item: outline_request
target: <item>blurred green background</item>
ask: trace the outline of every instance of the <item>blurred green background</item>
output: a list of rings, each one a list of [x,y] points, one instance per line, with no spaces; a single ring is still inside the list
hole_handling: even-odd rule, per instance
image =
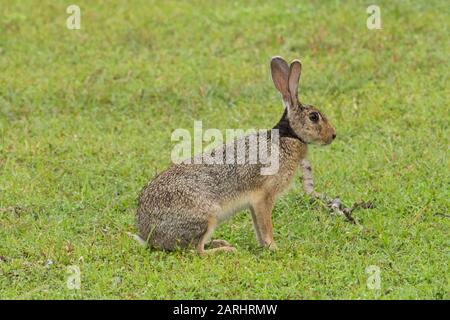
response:
[[[369,30],[366,26],[368,1],[110,1],[106,2],[76,1],[81,10],[81,30],[66,29],[67,8],[73,1],[3,1],[0,6],[0,299],[66,298],[185,299],[201,298],[268,299],[449,299],[449,106],[449,10],[447,1],[375,1],[381,10],[382,30]],[[375,199],[376,209],[354,213],[361,226],[354,226],[306,200],[299,181],[277,202],[274,212],[275,239],[280,249],[274,253],[257,248],[249,213],[241,213],[216,231],[215,238],[224,238],[237,247],[237,254],[200,257],[189,251],[166,253],[141,248],[125,234],[133,231],[137,195],[146,182],[170,164],[171,132],[177,128],[192,129],[194,120],[203,120],[203,128],[271,128],[283,114],[280,99],[271,82],[268,61],[276,54],[291,60],[299,57],[303,64],[300,100],[319,107],[336,127],[338,139],[327,148],[311,147],[310,154],[318,191],[340,196],[347,204],[360,199]],[[72,291],[66,285],[71,264],[81,270],[81,289]],[[372,274],[365,269],[372,265],[380,269],[380,289],[371,289],[366,285]]]

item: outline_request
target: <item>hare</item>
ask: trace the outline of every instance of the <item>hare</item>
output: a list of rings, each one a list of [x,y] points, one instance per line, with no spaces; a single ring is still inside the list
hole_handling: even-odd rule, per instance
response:
[[[272,57],[271,62],[271,73],[275,87],[281,94],[285,109],[280,121],[263,137],[269,145],[277,145],[279,164],[278,171],[272,174],[261,175],[262,163],[250,163],[247,159],[240,163],[226,164],[185,163],[174,164],[158,175],[144,187],[139,197],[137,213],[137,224],[140,242],[155,248],[165,250],[194,246],[199,254],[221,251],[233,251],[236,249],[224,240],[213,240],[208,250],[204,248],[218,224],[240,210],[250,209],[256,236],[260,246],[275,250],[276,246],[273,237],[272,212],[277,196],[287,189],[293,178],[297,169],[306,159],[308,144],[330,144],[336,137],[335,129],[321,112],[312,106],[302,104],[298,99],[298,86],[302,68],[299,60],[295,60],[289,65],[280,57]],[[245,143],[247,154],[252,141],[260,141],[261,133],[254,133],[215,148],[209,154],[225,154],[229,151],[235,151],[237,143]],[[278,130],[278,142],[274,138],[273,129]],[[201,159],[205,154],[195,155],[193,159]]]

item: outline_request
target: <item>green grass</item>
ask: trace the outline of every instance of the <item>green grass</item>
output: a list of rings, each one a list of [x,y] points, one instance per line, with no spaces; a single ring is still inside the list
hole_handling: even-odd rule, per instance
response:
[[[366,29],[366,7],[374,1],[250,1],[244,5],[229,1],[176,2],[172,1],[117,1],[100,4],[78,1],[1,1],[0,22],[0,299],[83,298],[168,299],[172,298],[365,299],[449,299],[449,219],[439,214],[449,214],[449,54],[449,14],[447,1],[375,1],[381,7],[382,31]],[[227,239],[237,247],[237,254],[200,257],[190,251],[166,253],[140,248],[125,232],[135,232],[134,219],[137,194],[149,179],[169,165],[172,146],[170,135],[175,128],[192,129],[194,120],[202,120],[204,128],[271,128],[282,114],[280,99],[271,82],[268,63],[272,55],[302,59],[301,100],[321,108],[336,127],[338,139],[330,146],[310,148],[317,190],[333,196],[338,195],[348,204],[359,199],[375,199],[376,209],[354,213],[363,227],[353,226],[316,205],[310,205],[302,193],[299,179],[277,203],[274,212],[275,239],[280,249],[276,253],[258,249],[248,212],[241,213],[217,230],[214,237]],[[81,7],[81,30],[66,30],[66,6],[75,2]],[[78,265],[81,271],[81,290],[69,290],[66,286],[68,265]],[[374,265],[381,269],[381,290],[368,290],[366,267]]]

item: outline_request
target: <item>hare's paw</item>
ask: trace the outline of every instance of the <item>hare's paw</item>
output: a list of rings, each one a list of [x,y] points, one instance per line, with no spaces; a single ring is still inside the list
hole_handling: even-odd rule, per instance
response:
[[[209,255],[214,253],[223,252],[235,252],[237,251],[235,247],[227,246],[223,246],[225,247],[220,247],[206,250],[200,251],[197,252],[201,255]]]
[[[230,243],[224,240],[218,239],[214,240],[212,240],[209,246],[212,250],[214,248],[227,247],[232,247]]]
[[[227,252],[237,252],[237,249],[234,247],[230,246],[226,246],[226,247],[215,248],[218,250],[221,250]],[[213,250],[215,250],[214,248]]]
[[[262,244],[262,247],[270,250],[271,251],[276,251],[278,248],[275,242],[271,241],[273,242],[266,242]]]

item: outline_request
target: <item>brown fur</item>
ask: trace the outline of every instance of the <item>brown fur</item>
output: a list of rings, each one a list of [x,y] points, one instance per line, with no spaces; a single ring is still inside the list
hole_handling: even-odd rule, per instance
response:
[[[160,174],[142,190],[137,211],[137,224],[140,237],[148,242],[150,246],[165,250],[172,250],[178,247],[195,246],[199,253],[235,250],[226,241],[217,240],[212,243],[213,249],[205,251],[204,247],[218,224],[240,210],[250,209],[259,245],[272,249],[276,247],[273,239],[272,210],[277,196],[287,189],[293,178],[301,160],[306,158],[308,143],[328,144],[335,138],[335,131],[324,116],[316,109],[310,106],[303,106],[297,99],[297,88],[301,70],[300,62],[296,60],[289,67],[286,62],[278,57],[274,57],[271,62],[273,82],[282,95],[286,110],[278,124],[274,127],[280,131],[279,148],[279,171],[273,175],[261,175],[262,164],[250,164],[246,155],[246,162],[242,164],[174,164]],[[209,152],[223,152],[224,158],[227,150],[236,149],[236,141],[232,141]],[[248,152],[252,134],[239,139],[244,141]],[[315,111],[320,116],[317,122],[312,121],[309,117]],[[276,143],[268,132],[266,139],[269,144]]]

